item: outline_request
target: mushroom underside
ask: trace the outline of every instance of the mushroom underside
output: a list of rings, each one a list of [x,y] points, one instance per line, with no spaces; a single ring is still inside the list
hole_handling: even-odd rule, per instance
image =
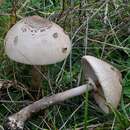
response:
[[[90,65],[86,60],[82,60],[84,70],[85,80],[88,81],[91,79],[94,83],[96,87],[92,92],[93,95],[96,102],[102,110],[106,113],[110,112],[109,111],[108,107],[106,105],[106,100],[104,94],[104,93],[97,77],[95,74],[94,70],[93,69]]]
[[[82,59],[83,66],[85,78],[87,80],[92,79],[96,87],[95,88],[93,92],[94,98],[96,102],[99,106],[105,113],[109,113],[110,109],[109,105],[110,105],[114,108],[117,108],[118,105],[120,100],[122,88],[120,82],[121,77],[121,73],[115,68],[111,65],[103,61],[92,56],[84,56]],[[112,68],[114,69],[111,69]]]

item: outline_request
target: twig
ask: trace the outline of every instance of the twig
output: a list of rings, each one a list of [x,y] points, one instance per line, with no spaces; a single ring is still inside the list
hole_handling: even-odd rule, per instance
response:
[[[33,102],[34,101],[25,100],[23,101],[13,101],[13,103],[25,104],[29,104]],[[12,101],[8,100],[0,100],[0,103],[12,103]]]

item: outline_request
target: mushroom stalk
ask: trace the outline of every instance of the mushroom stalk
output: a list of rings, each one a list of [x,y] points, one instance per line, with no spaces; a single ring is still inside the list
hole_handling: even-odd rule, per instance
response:
[[[92,86],[88,84],[84,84],[84,85],[79,86],[75,88],[73,88],[69,90],[67,90],[63,92],[58,93],[48,97],[44,97],[41,99],[33,103],[22,109],[18,112],[14,114],[13,115],[8,117],[7,122],[5,124],[5,128],[8,128],[8,130],[12,130],[11,129],[15,130],[19,129],[17,130],[22,130],[24,126],[25,121],[34,113],[39,112],[39,111],[44,109],[50,106],[66,100],[76,96],[78,96],[86,92],[87,91],[89,91],[93,89],[93,87]]]
[[[35,99],[39,99],[39,98],[41,95],[42,81],[42,75],[40,74],[41,68],[41,66],[33,66],[32,69],[32,82],[31,87],[32,85],[32,91],[35,98]]]
[[[17,18],[16,13],[16,4],[17,4],[16,0],[14,0],[12,3],[12,7],[10,19],[10,27],[8,28],[11,28],[16,22],[16,16]]]

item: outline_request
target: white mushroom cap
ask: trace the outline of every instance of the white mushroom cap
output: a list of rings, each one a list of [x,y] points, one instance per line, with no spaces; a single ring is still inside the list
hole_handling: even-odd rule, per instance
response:
[[[71,43],[69,37],[60,26],[46,19],[42,18],[39,16],[31,16],[24,18],[15,24],[8,32],[5,39],[5,52],[7,53],[8,57],[17,62],[34,65],[44,65],[51,64],[62,61],[64,59],[69,55],[71,48]]]
[[[104,112],[108,113],[109,111],[109,106],[108,108],[107,103],[111,104],[114,108],[117,108],[118,105],[120,100],[122,90],[121,81],[121,74],[116,68],[109,64],[104,61],[103,61],[92,56],[88,56],[90,55],[86,56],[82,56],[84,57],[82,59],[85,72],[85,76],[88,80],[89,78],[93,80],[97,88],[96,89],[93,93],[94,95],[94,97],[97,103]]]

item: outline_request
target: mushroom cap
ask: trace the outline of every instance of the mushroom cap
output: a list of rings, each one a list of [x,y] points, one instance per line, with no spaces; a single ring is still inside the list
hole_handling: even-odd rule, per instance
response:
[[[8,32],[5,38],[5,51],[9,58],[17,62],[34,65],[42,65],[53,64],[57,62],[59,62],[65,59],[69,54],[71,50],[71,42],[69,37],[60,26],[51,21],[48,20],[40,17],[41,16],[30,16],[24,18],[15,24]]]
[[[93,92],[93,93],[95,100],[99,106],[105,113],[109,113],[109,108],[107,104],[109,103],[110,104],[115,108],[117,108],[118,104],[119,104],[121,95],[122,89],[121,83],[120,83],[122,79],[121,73],[116,68],[109,64],[104,61],[101,60],[92,56],[87,55],[82,57],[83,69],[84,69],[85,77],[86,79],[90,79],[89,78],[93,80],[96,86],[96,88]]]

